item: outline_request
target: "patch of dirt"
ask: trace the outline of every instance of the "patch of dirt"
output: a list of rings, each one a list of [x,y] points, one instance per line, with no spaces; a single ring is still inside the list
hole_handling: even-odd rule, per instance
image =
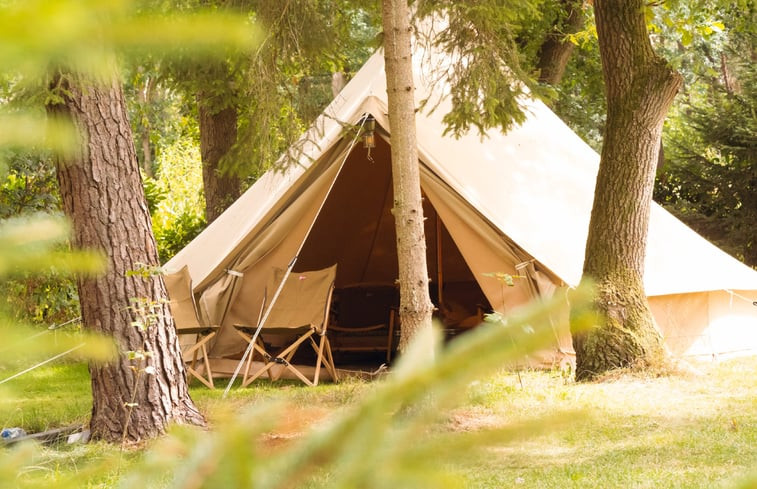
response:
[[[269,448],[277,448],[285,445],[290,441],[298,439],[314,426],[320,424],[330,416],[334,411],[330,409],[315,406],[307,407],[288,406],[286,413],[282,413],[277,426],[271,431],[264,435],[263,441]]]
[[[449,430],[455,432],[463,432],[478,431],[484,429],[496,428],[502,426],[505,422],[501,417],[489,412],[479,410],[465,409],[458,409],[451,413],[446,424]]]

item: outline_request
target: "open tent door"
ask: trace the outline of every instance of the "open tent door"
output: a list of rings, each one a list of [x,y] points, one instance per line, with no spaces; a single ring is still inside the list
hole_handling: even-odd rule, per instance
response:
[[[397,306],[397,293],[390,299],[384,289],[395,288],[398,274],[395,229],[391,210],[393,198],[389,144],[380,137],[369,161],[363,148],[354,149],[347,160],[301,252],[295,271],[317,269],[330,263],[338,263],[335,297],[346,297],[345,290],[357,287],[372,288],[385,296],[385,309],[381,314],[389,318],[389,308]],[[482,285],[488,280],[482,273],[488,271],[504,271],[502,257],[494,257],[485,262],[473,261],[481,271],[475,273],[469,265],[468,257],[487,256],[492,254],[467,228],[461,217],[441,206],[445,210],[437,212],[435,198],[429,198],[430,194],[424,193],[424,212],[426,221],[427,260],[431,279],[430,292],[432,300],[439,309],[438,316],[451,332],[456,328],[474,326],[480,318],[479,311],[492,309],[489,300],[493,297],[502,302],[500,287],[491,287],[496,293],[487,294]],[[460,251],[456,235],[469,237],[463,241],[470,250]],[[342,303],[343,307],[335,306],[335,321],[340,311],[350,307]],[[366,314],[372,315],[371,306],[365,305]],[[376,349],[382,348],[383,343],[376,341]],[[515,288],[527,290],[525,283]],[[335,339],[334,344],[338,350],[339,340]],[[443,300],[440,304],[440,284]],[[523,292],[524,302],[529,292]]]

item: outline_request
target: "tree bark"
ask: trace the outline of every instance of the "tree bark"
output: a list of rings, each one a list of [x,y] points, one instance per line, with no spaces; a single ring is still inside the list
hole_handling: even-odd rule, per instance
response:
[[[392,212],[395,220],[399,271],[401,335],[399,349],[404,352],[412,338],[425,328],[430,328],[433,309],[428,290],[429,279],[426,258],[426,246],[420,184],[415,117],[414,87],[412,67],[410,14],[406,0],[382,0],[382,12],[389,118],[391,129],[391,151],[394,199]]]
[[[143,189],[130,126],[127,117],[121,88],[117,80],[95,81],[72,73],[56,75],[52,85],[59,88],[63,101],[47,107],[49,116],[69,119],[79,131],[81,138],[77,155],[57,160],[58,177],[64,210],[73,223],[75,243],[80,248],[101,250],[107,258],[107,270],[102,276],[78,278],[78,286],[83,321],[85,328],[114,337],[122,354],[117,361],[105,364],[90,364],[93,404],[90,426],[94,438],[117,442],[127,426],[126,439],[132,441],[148,438],[164,433],[168,424],[173,422],[203,425],[205,421],[189,397],[185,372],[178,341],[166,300],[166,290],[161,277],[127,277],[127,271],[136,269],[142,264],[159,266],[157,251]],[[130,307],[132,298],[146,298],[157,302],[160,314],[156,324],[143,331],[131,325],[136,318]],[[148,365],[154,369],[154,375],[144,374],[137,377],[125,352],[138,350],[149,351]],[[127,406],[135,392],[133,412],[129,413]]]
[[[540,49],[537,67],[539,71],[539,82],[555,86],[561,82],[574,47],[573,43],[566,39],[566,35],[578,33],[584,27],[584,16],[582,8],[583,0],[561,0],[560,3],[565,16],[559,18],[555,26],[548,34]]]
[[[606,92],[608,113],[586,249],[584,276],[595,280],[598,290],[595,306],[605,319],[588,332],[572,336],[577,355],[576,380],[588,380],[614,368],[655,366],[664,359],[664,350],[659,332],[654,324],[643,287],[644,262],[651,200],[663,121],[682,82],[681,77],[653,52],[648,35],[643,10],[646,6],[642,0],[595,0],[595,13]]]
[[[236,107],[215,108],[211,98],[201,93],[197,97],[199,118],[200,140],[200,147],[203,171],[204,194],[206,203],[205,212],[206,220],[209,225],[216,218],[231,204],[238,199],[242,192],[242,184],[240,179],[234,174],[222,168],[222,159],[230,150],[237,140],[237,114]]]

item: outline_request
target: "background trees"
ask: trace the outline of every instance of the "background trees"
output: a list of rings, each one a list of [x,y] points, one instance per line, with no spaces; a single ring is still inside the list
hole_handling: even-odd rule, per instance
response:
[[[715,20],[707,19],[699,25],[698,35],[689,36],[686,48],[676,45],[674,50],[687,77],[687,86],[672,114],[665,133],[665,160],[658,174],[655,198],[695,230],[752,267],[757,267],[757,247],[753,225],[757,218],[757,202],[754,190],[757,164],[757,92],[755,67],[755,41],[754,6],[737,3],[718,8],[711,15]]]
[[[372,33],[361,23],[365,13],[346,0],[306,0],[294,2],[278,2],[251,0],[232,2],[220,0],[211,3],[216,9],[242,13],[251,17],[265,30],[266,35],[258,49],[251,53],[225,52],[211,60],[180,60],[161,64],[162,73],[197,107],[194,113],[199,125],[199,144],[202,159],[206,222],[210,223],[249,186],[251,180],[269,168],[312,121],[332,98],[331,77],[333,73],[346,71],[350,64],[359,67],[371,50],[367,37]],[[196,6],[206,8],[205,2]]]

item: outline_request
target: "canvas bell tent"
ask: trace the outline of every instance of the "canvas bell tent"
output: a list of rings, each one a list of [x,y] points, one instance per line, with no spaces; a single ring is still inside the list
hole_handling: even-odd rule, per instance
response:
[[[482,138],[475,132],[457,139],[443,135],[442,117],[449,109],[444,84],[429,72],[438,61],[420,52],[415,59],[417,101],[429,98],[436,110],[420,109],[416,117],[432,298],[450,330],[469,326],[482,308],[508,312],[542,295],[556,294],[580,280],[599,156],[542,103],[524,99],[527,121],[505,134],[492,129]],[[217,357],[239,354],[246,346],[231,325],[257,323],[264,287],[273,267],[285,268],[293,262],[295,271],[315,270],[337,264],[336,291],[362,284],[393,285],[397,276],[395,236],[391,212],[392,202],[390,147],[394,128],[388,119],[383,54],[374,54],[285,158],[291,160],[285,171],[265,173],[240,199],[164,266],[170,271],[188,266],[205,321],[222,326],[210,353]],[[645,285],[655,317],[671,351],[677,355],[710,355],[757,351],[757,273],[721,251],[655,204],[651,215]],[[573,351],[566,323],[555,323],[554,360]],[[360,131],[369,117],[375,119],[375,148],[365,149]],[[509,287],[490,275],[502,272],[522,277]]]

